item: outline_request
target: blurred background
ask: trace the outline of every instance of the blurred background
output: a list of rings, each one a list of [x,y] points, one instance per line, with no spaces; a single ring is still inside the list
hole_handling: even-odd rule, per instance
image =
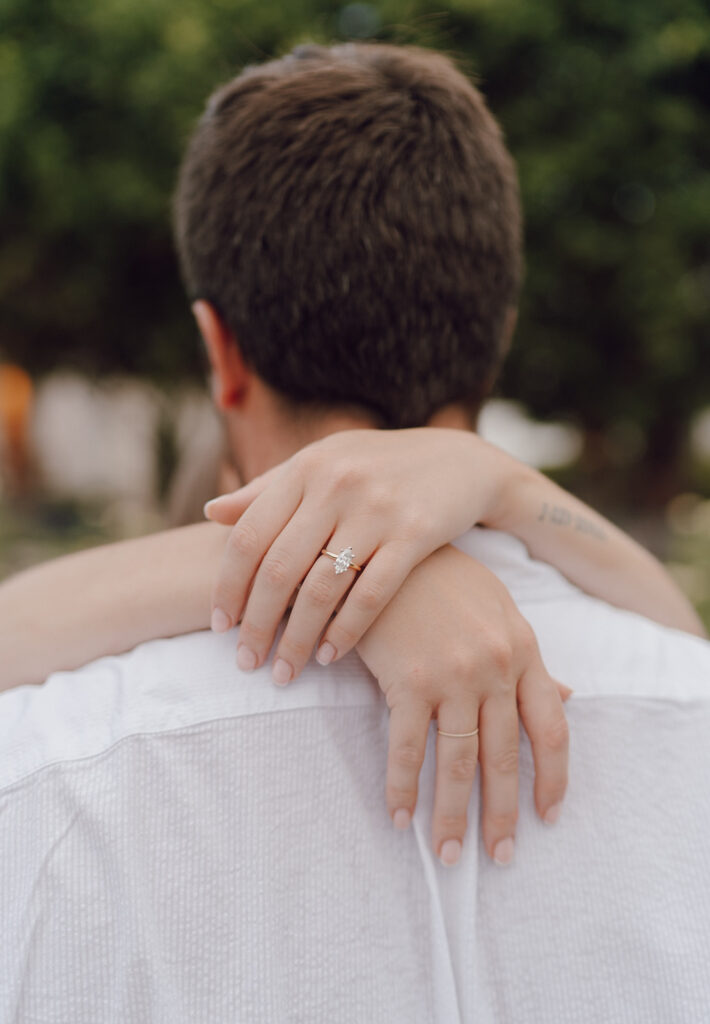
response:
[[[497,396],[483,415],[485,436],[543,469],[635,534],[663,558],[710,625],[710,8],[700,0],[401,0],[353,4],[302,0],[0,0],[0,576],[64,551],[192,519],[215,488],[220,435],[207,401],[197,338],[180,285],[170,234],[170,199],[181,150],[209,91],[248,64],[279,55],[297,43],[369,38],[435,47],[451,53],[480,84],[518,162],[526,219],[527,278],[516,339]]]

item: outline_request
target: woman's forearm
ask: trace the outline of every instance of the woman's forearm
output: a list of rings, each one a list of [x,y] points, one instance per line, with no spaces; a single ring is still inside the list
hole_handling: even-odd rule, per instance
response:
[[[40,683],[51,671],[75,668],[101,655],[121,653],[144,641],[209,627],[210,592],[229,529],[216,524],[203,523],[68,555],[20,573],[0,584],[0,690],[27,683]]]
[[[53,670],[74,668],[102,655],[123,652],[146,640],[208,627],[210,598],[230,528],[213,523],[203,523],[72,555],[28,570],[0,584],[0,689],[41,681]],[[664,624],[701,635],[705,632],[691,605],[652,556],[606,520],[540,474],[473,436],[461,458],[470,458],[475,470],[467,499],[482,501],[486,514],[473,516],[484,525],[506,531],[522,539],[533,556],[551,563],[584,591]]]
[[[693,607],[662,566],[651,554],[603,517],[538,472],[504,455],[501,461],[502,476],[495,503],[483,524],[513,534],[525,543],[532,556],[556,567],[572,582],[588,593],[617,606],[639,613],[661,624],[703,636],[707,634]]]

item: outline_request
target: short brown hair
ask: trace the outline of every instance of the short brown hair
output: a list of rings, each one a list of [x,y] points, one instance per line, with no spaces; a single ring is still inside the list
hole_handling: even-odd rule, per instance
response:
[[[374,414],[383,427],[421,426],[440,407],[457,401],[475,410],[492,384],[501,360],[501,339],[507,309],[516,304],[521,272],[521,220],[516,172],[498,126],[480,94],[446,56],[414,47],[350,43],[331,47],[301,46],[281,59],[249,68],[213,94],[190,142],[180,172],[175,205],[176,240],[190,297],[210,300],[236,336],[248,365],[274,390],[295,405],[357,405]]]

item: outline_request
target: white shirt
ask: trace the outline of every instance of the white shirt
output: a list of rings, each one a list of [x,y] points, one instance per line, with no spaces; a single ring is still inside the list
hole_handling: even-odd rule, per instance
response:
[[[571,731],[570,784],[558,825],[545,827],[533,808],[530,745],[521,737],[520,812],[513,865],[497,868],[484,851],[478,831],[479,791],[475,786],[462,862],[452,870],[441,867],[430,846],[433,771],[433,727],[413,826],[402,834],[392,827],[384,802],[388,712],[378,688],[354,654],[328,669],[313,665],[288,689],[274,687],[267,668],[245,676],[235,666],[236,632],[218,636],[206,632],[142,645],[133,652],[0,694],[0,1022],[29,1024],[193,1024],[376,1024],[538,1024],[601,1021],[688,1024],[710,1021],[710,644],[599,603],[579,592],[548,566],[530,560],[522,544],[503,534],[473,530],[460,544],[501,576],[535,630],[549,671],[576,691],[566,705]]]

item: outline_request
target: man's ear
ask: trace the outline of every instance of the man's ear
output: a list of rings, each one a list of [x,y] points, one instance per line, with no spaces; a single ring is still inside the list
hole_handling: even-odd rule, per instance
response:
[[[245,363],[236,338],[226,326],[213,306],[205,300],[196,300],[191,307],[203,339],[211,369],[213,401],[222,412],[240,404],[248,388],[251,375]]]

